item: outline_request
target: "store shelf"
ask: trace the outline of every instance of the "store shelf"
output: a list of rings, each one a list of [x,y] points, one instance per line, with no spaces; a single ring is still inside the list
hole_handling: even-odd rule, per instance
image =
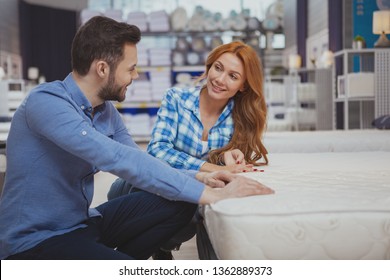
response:
[[[375,116],[375,105],[377,94],[376,79],[383,75],[382,71],[375,70],[375,66],[378,62],[378,53],[382,50],[374,49],[346,49],[334,53],[335,62],[332,68],[332,85],[333,113],[333,129],[338,128],[338,123],[343,125],[343,129],[347,130],[351,128],[371,128],[371,123]],[[337,108],[340,103],[342,104],[342,115]]]
[[[330,95],[331,89],[331,69],[300,69],[287,75],[277,76],[266,76],[265,83],[265,95],[268,108],[268,126],[271,130],[276,123],[276,130],[282,130],[278,128],[285,130],[332,130],[332,120],[329,114],[332,107],[332,100]],[[283,126],[280,125],[283,119]]]
[[[346,102],[347,100],[350,101],[375,101],[375,98],[373,97],[337,97],[339,98],[334,98],[333,102]]]
[[[260,36],[260,32],[257,30],[251,30],[248,29],[244,30],[235,30],[237,31],[232,30],[222,31],[223,30],[211,31],[180,31],[154,32],[148,31],[142,32],[142,36],[161,37],[175,37],[196,36],[200,37],[209,36],[229,36],[233,37],[254,35]]]
[[[159,71],[170,70],[171,70],[171,65],[157,65],[153,66],[138,66],[136,67],[137,71],[142,73],[145,72],[149,72],[153,70]]]
[[[118,109],[133,108],[138,108],[142,109],[149,108],[159,108],[161,104],[161,101],[126,101],[119,103],[115,103],[115,107]]]
[[[184,66],[173,66],[172,69],[173,72],[201,72],[205,71],[205,65],[186,65]]]

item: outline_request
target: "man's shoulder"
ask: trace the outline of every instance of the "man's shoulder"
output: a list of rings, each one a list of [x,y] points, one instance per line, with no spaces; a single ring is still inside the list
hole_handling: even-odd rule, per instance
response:
[[[71,94],[67,89],[63,82],[59,81],[51,81],[53,82],[48,82],[37,86],[30,91],[24,103],[30,110],[41,110],[41,106],[46,106],[49,104],[52,108],[64,102],[69,103],[73,103],[72,99]]]
[[[58,80],[50,82],[49,82],[41,84],[37,86],[31,90],[30,95],[43,94],[63,95],[66,93],[66,88],[63,82],[61,81],[56,81]]]

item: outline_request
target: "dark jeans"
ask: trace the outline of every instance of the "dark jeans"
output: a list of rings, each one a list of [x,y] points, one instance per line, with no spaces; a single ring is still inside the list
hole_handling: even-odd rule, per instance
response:
[[[198,217],[195,209],[194,211],[194,215],[190,222],[167,241],[159,248],[165,251],[178,250],[183,242],[187,241],[194,237],[196,233],[196,226],[198,222]],[[124,195],[133,195],[140,191],[142,191],[135,187],[131,184],[120,178],[119,178],[114,181],[107,195],[108,200],[114,199],[120,197]]]
[[[33,248],[9,257],[8,259],[58,259],[62,260],[69,259],[75,260],[120,259],[148,259],[162,244],[166,242],[178,231],[189,223],[196,211],[197,205],[184,202],[174,202],[143,191],[140,191],[130,195],[125,195],[109,201],[97,207],[103,217],[92,218],[87,221],[88,227],[50,238],[42,242]]]

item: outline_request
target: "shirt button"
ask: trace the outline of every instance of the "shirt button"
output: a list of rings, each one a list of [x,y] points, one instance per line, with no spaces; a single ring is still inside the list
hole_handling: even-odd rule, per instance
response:
[[[84,104],[83,106],[82,104],[81,109],[84,110],[85,108]]]
[[[85,130],[81,132],[83,136],[87,135],[87,132]]]

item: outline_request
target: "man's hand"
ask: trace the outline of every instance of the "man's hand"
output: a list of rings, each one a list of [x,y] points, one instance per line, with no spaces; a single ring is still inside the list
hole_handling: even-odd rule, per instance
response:
[[[225,187],[226,184],[232,181],[235,177],[231,172],[225,171],[217,171],[213,172],[209,172],[211,173],[205,172],[200,172],[196,174],[196,178],[200,181],[204,183],[206,185],[213,188],[220,188]]]
[[[261,195],[272,194],[275,192],[266,186],[257,181],[243,176],[231,174],[227,174],[226,177],[229,181],[223,188],[218,188],[206,186],[199,201],[200,204],[208,204],[216,202],[224,199],[231,198],[235,198],[256,195]],[[220,182],[224,179],[219,178]]]

